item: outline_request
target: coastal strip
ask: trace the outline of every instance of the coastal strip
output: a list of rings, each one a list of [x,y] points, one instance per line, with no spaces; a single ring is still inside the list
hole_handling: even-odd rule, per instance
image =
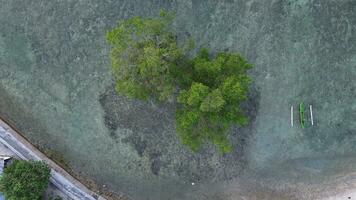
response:
[[[73,177],[67,172],[44,154],[37,149],[22,136],[18,133],[9,125],[7,123],[0,119],[0,142],[6,146],[12,151],[19,157],[24,160],[39,160],[43,161],[49,165],[51,169],[51,173],[50,182],[54,184],[57,188],[74,200],[107,200],[101,196],[90,190],[85,186]]]

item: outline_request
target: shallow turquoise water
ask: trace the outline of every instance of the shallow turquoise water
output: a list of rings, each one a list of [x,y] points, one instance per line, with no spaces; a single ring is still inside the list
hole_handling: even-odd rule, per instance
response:
[[[269,198],[267,194],[279,195],[286,199],[303,196],[301,183],[323,184],[336,176],[355,170],[356,118],[356,2],[351,0],[303,1],[247,1],[243,0],[229,1],[72,1],[0,1],[0,115],[13,123],[34,143],[60,151],[77,172],[91,177],[113,191],[121,192],[135,199],[233,199],[237,196],[256,196],[254,187],[266,194],[264,198]],[[154,16],[162,7],[178,13],[174,25],[179,35],[190,34],[197,42],[197,46],[207,46],[215,50],[240,51],[255,66],[250,72],[255,81],[246,109],[252,120],[248,127],[231,129],[231,140],[234,144],[234,152],[223,156],[207,145],[199,154],[193,154],[178,142],[174,132],[174,104],[161,105],[130,100],[114,95],[107,57],[108,49],[104,39],[105,31],[114,26],[117,20],[135,15]],[[295,120],[295,127],[290,127],[290,105],[297,107],[301,101],[313,105],[315,125],[301,129]],[[293,186],[288,190],[279,186],[287,183]],[[241,186],[241,192],[232,188]]]

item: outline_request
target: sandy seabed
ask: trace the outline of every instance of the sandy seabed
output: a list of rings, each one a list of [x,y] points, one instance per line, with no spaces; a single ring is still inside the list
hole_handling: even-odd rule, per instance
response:
[[[311,199],[324,195],[333,195],[341,188],[346,189],[348,185],[341,181],[337,185],[330,184],[355,171],[356,134],[356,2],[352,0],[299,1],[241,0],[221,1],[209,0],[151,1],[129,0],[83,1],[59,0],[0,1],[0,115],[14,124],[32,142],[43,147],[61,152],[74,170],[82,176],[88,176],[113,191],[122,192],[133,199],[212,200],[245,198],[250,199]],[[254,80],[249,98],[244,107],[251,120],[247,127],[234,127],[229,136],[235,151],[226,155],[219,154],[212,146],[207,145],[196,155],[179,143],[174,130],[174,104],[161,105],[151,102],[142,102],[115,95],[108,60],[108,47],[105,41],[105,32],[115,25],[118,20],[134,16],[154,16],[163,8],[175,12],[174,31],[179,35],[191,35],[199,47],[204,46],[214,50],[238,51],[254,66],[250,73]],[[296,120],[294,128],[290,126],[290,106],[297,107],[300,102],[304,102],[306,106],[313,105],[314,127],[308,122],[305,129],[301,129]]]

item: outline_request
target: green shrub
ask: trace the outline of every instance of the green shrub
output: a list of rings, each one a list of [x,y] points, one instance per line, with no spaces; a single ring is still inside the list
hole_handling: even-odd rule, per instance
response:
[[[13,163],[6,167],[3,173],[3,175],[0,181],[0,184],[6,200],[36,200],[40,199],[43,193],[47,187],[50,175],[50,169],[45,163],[38,161],[32,161],[14,160]]]
[[[54,196],[47,198],[50,200],[63,200],[63,198],[59,196],[53,197]]]
[[[112,70],[116,84],[116,89],[119,94],[123,94],[129,97],[142,99],[153,98],[160,101],[172,100],[174,92],[178,89],[177,103],[179,103],[176,113],[177,133],[183,143],[187,145],[193,150],[197,150],[205,141],[209,141],[216,145],[222,153],[231,151],[231,146],[227,138],[228,129],[235,124],[244,125],[248,122],[239,105],[247,98],[248,87],[251,81],[246,72],[252,67],[239,54],[220,52],[214,57],[210,57],[208,49],[201,49],[198,55],[192,59],[188,59],[186,55],[189,48],[179,46],[175,35],[169,31],[169,25],[172,20],[172,15],[162,12],[159,18],[144,18],[136,17],[126,20],[120,21],[118,25],[107,33],[107,40],[111,47],[110,56]]]
[[[107,33],[107,40],[111,47],[110,55],[111,65],[114,77],[116,81],[116,90],[121,93],[133,98],[146,99],[150,97],[163,101],[172,98],[172,94],[176,88],[174,82],[173,71],[176,66],[178,61],[182,56],[182,48],[178,47],[176,37],[169,30],[169,25],[173,17],[165,12],[161,12],[159,18],[148,18],[134,17],[127,20],[120,21],[117,26]]]
[[[178,97],[178,101],[181,105],[178,109],[176,116],[178,134],[184,144],[188,145],[192,150],[197,150],[204,141],[208,140],[217,146],[221,152],[230,152],[231,146],[227,139],[227,131],[231,125],[236,124],[244,125],[248,122],[239,105],[247,98],[248,87],[251,81],[246,72],[251,67],[239,54],[222,53],[218,53],[216,57],[210,58],[207,52],[204,48],[197,57],[193,60],[192,64],[193,82],[190,88],[181,90]]]

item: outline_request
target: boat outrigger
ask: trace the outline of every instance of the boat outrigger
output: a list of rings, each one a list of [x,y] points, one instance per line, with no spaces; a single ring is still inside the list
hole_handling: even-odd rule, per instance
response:
[[[302,128],[304,128],[305,121],[304,110],[304,106],[303,102],[299,104],[299,108],[300,122]]]
[[[293,116],[293,106],[291,106],[290,117],[290,121],[292,128],[294,125],[293,119],[294,121]]]
[[[312,105],[309,106],[310,110],[310,115],[311,125],[314,125],[313,116]]]

